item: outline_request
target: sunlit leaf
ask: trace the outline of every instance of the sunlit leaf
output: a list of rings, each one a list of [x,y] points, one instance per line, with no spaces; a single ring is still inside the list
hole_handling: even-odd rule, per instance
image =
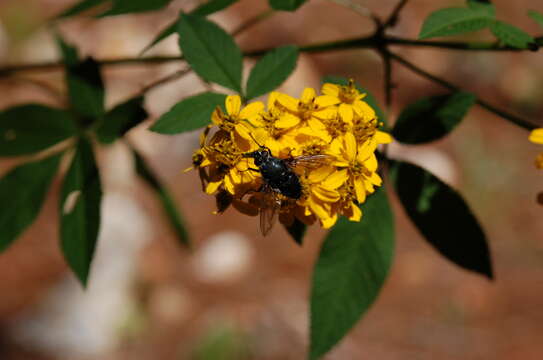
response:
[[[92,260],[94,255],[100,223],[100,209],[102,193],[98,169],[95,160],[91,144],[82,137],[77,144],[76,151],[66,175],[62,187],[59,205],[61,249],[68,264],[81,283],[86,286]]]
[[[296,10],[308,0],[269,0],[270,7],[276,10],[290,11],[294,11]]]
[[[28,104],[7,109],[0,113],[0,156],[13,156],[30,154],[47,148],[74,135],[76,132],[75,120],[69,112],[59,109],[37,104]]]
[[[135,151],[133,152],[135,158],[136,170],[137,174],[154,190],[166,214],[169,221],[173,228],[180,243],[186,246],[190,246],[190,240],[188,231],[187,231],[185,223],[177,207],[168,190],[162,185],[153,172],[148,166],[143,158]]]
[[[149,116],[143,106],[144,98],[143,96],[138,96],[116,106],[106,114],[101,125],[97,128],[96,133],[99,141],[106,144],[110,144],[122,136],[131,129],[144,121]]]
[[[0,251],[5,250],[36,218],[42,206],[51,182],[56,174],[61,156],[56,155],[37,161],[23,164],[10,171],[0,179],[0,201],[3,205],[2,211],[0,211]]]
[[[477,220],[461,196],[454,190],[429,172],[417,166],[400,161],[391,163],[391,173],[398,196],[407,214],[429,243],[437,249],[441,254],[454,263],[464,268],[484,275],[489,278],[493,278],[489,249],[485,235]]]
[[[489,27],[495,21],[493,5],[487,4],[473,4],[467,8],[449,8],[437,10],[429,15],[425,20],[419,35],[419,39],[456,35],[466,33],[477,31]]]
[[[189,13],[203,17],[214,13],[222,10],[228,7],[239,0],[211,0],[202,4]],[[176,32],[178,27],[181,20],[182,19],[178,18],[172,23],[163,29],[157,36],[142,52],[142,54],[163,40]]]
[[[383,112],[374,96],[365,88],[355,83],[357,89],[360,93],[367,94],[363,99],[363,101],[369,104],[374,110],[378,118],[378,120],[384,123],[385,127],[387,126],[387,119],[385,113]],[[333,76],[325,76],[321,81],[321,83],[331,83],[345,86],[349,84],[349,80],[345,78]]]
[[[218,106],[224,107],[226,95],[211,92],[207,92],[186,98],[172,107],[168,112],[162,115],[150,129],[152,131],[164,134],[174,134],[194,130],[205,126],[211,123],[211,115],[214,109]]]
[[[369,308],[379,294],[391,266],[394,247],[394,225],[392,213],[384,189],[380,188],[362,205],[363,217],[361,222],[351,222],[344,218],[340,219],[327,236],[321,250],[314,270],[311,296],[310,339],[310,359],[318,359],[339,342]]]
[[[543,28],[543,14],[534,10],[529,10],[528,12],[528,16],[530,16],[537,24]]]
[[[185,58],[192,68],[199,76],[208,81],[213,82],[241,93],[242,53],[232,37],[216,24],[198,16],[185,14],[181,14],[181,21],[178,27],[180,47]]]
[[[451,93],[453,94],[429,97],[421,99],[407,106],[400,114],[392,132],[395,139],[403,143],[412,144],[418,144],[436,140],[441,138],[451,132],[462,120],[469,110],[471,106],[475,104],[476,98],[473,94],[465,92]]]
[[[507,23],[500,21],[495,21],[490,27],[493,34],[501,41],[505,44],[513,47],[523,49],[528,48],[529,44],[534,44],[535,42],[534,38],[519,28]]]
[[[247,84],[247,99],[251,99],[265,94],[275,89],[285,81],[295,68],[298,56],[298,49],[294,46],[284,46],[275,49],[269,52],[261,59],[255,65],[250,74]]]

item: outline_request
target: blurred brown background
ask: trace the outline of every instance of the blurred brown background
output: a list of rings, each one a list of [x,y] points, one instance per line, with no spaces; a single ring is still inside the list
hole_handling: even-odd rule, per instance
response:
[[[190,153],[197,145],[197,133],[169,136],[150,133],[146,127],[181,98],[204,89],[194,74],[151,91],[145,99],[151,120],[129,134],[175,196],[188,221],[195,244],[192,254],[178,246],[152,194],[133,174],[130,155],[122,141],[98,151],[105,193],[100,238],[88,289],[83,292],[64,264],[57,242],[57,200],[59,180],[55,181],[38,221],[0,257],[0,360],[36,359],[304,359],[308,335],[308,297],[311,272],[324,232],[316,228],[310,230],[302,248],[295,245],[279,225],[268,238],[260,237],[257,220],[231,212],[214,217],[214,199],[200,192],[196,174],[179,172],[190,164]],[[391,151],[426,167],[460,190],[487,231],[497,280],[491,282],[448,263],[423,240],[393,197],[397,231],[397,250],[391,273],[377,302],[343,342],[325,359],[543,359],[543,208],[534,201],[537,193],[543,189],[543,173],[533,168],[533,159],[542,148],[527,141],[528,133],[475,106],[454,134],[441,141],[420,147],[392,146]],[[472,91],[499,107],[542,125],[543,52],[508,53],[460,52],[414,48],[395,48],[401,54],[422,67]],[[371,32],[372,22],[331,1],[312,0],[295,14],[279,13],[236,38],[241,47],[248,50],[289,43],[302,44],[359,36]],[[153,37],[176,17],[179,9],[192,9],[199,1],[175,1],[166,10],[149,14],[96,19],[81,17],[62,22],[58,30],[85,53],[99,59],[137,56]],[[58,60],[52,33],[43,23],[75,1],[69,0],[0,0],[0,65]],[[353,77],[383,101],[381,59],[370,49],[301,56],[296,72],[281,89],[296,97],[305,86],[317,87],[323,75]],[[19,73],[0,80],[0,109],[30,101],[62,106],[62,100],[45,87],[64,92],[61,71]],[[132,96],[148,84],[182,67],[179,62],[160,65],[111,66],[104,69],[108,108]],[[406,104],[422,96],[443,93],[443,89],[395,65],[394,82],[398,85],[389,117],[392,121]],[[404,10],[398,26],[390,33],[415,39],[424,18],[433,10],[448,6],[463,6],[463,1],[411,0]],[[529,8],[543,12],[543,2],[534,0],[495,1],[497,16],[535,34],[543,33],[525,14]],[[266,1],[243,0],[228,10],[210,17],[228,30],[266,8]],[[175,35],[148,52],[155,55],[176,55],[178,50]],[[356,1],[384,17],[397,1]],[[24,159],[1,159],[0,169],[2,173]],[[484,31],[468,38],[491,39]]]

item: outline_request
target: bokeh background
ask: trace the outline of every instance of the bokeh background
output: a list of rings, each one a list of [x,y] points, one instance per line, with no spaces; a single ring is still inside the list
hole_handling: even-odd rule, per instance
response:
[[[129,133],[128,138],[139,148],[171,190],[188,223],[195,245],[192,253],[179,246],[152,193],[134,176],[132,159],[122,141],[98,151],[104,191],[100,237],[88,289],[84,292],[64,263],[58,245],[57,213],[58,179],[54,182],[38,220],[0,258],[0,360],[102,359],[303,359],[308,343],[308,298],[312,267],[325,233],[317,228],[310,229],[301,248],[293,242],[280,225],[265,239],[258,232],[258,220],[231,211],[219,216],[212,215],[214,198],[201,193],[196,173],[183,174],[179,171],[189,166],[191,152],[197,145],[197,133],[168,136],[148,132],[150,123],[184,97],[206,88],[193,74],[150,91],[144,103],[151,116],[148,122]],[[447,262],[423,239],[404,214],[396,198],[392,197],[397,234],[395,259],[389,277],[376,303],[346,338],[325,359],[542,359],[543,351],[543,206],[536,204],[536,194],[543,190],[543,172],[535,170],[532,161],[541,148],[527,141],[527,132],[475,106],[454,133],[441,141],[418,147],[391,145],[391,154],[421,164],[461,191],[484,227],[492,252],[496,280],[492,282]],[[466,52],[399,47],[393,49],[423,68],[471,90],[497,106],[543,126],[543,52],[504,53]],[[290,43],[301,44],[359,36],[371,32],[371,21],[331,1],[312,0],[295,13],[279,13],[237,37],[238,43],[245,51]],[[83,53],[100,59],[137,56],[159,31],[176,17],[179,9],[192,9],[199,1],[175,1],[163,12],[98,19],[81,17],[58,23],[58,30]],[[72,4],[73,0],[0,0],[0,66],[59,60],[48,19]],[[379,56],[371,50],[353,50],[301,56],[295,73],[280,89],[296,97],[306,86],[317,87],[323,75],[350,76],[369,89],[383,103],[382,66]],[[39,72],[22,72],[0,79],[0,110],[21,103],[38,102],[63,106],[63,73],[58,70]],[[108,108],[134,95],[145,86],[183,66],[175,62],[166,64],[109,66],[104,69]],[[405,105],[419,97],[444,93],[442,88],[394,65],[394,101],[388,115],[392,122]],[[411,0],[391,34],[415,38],[425,17],[432,11],[447,6],[463,6],[463,1]],[[537,35],[543,32],[525,15],[528,8],[543,12],[543,3],[535,0],[495,1],[498,17]],[[210,18],[230,30],[266,8],[266,0],[245,0]],[[397,2],[389,0],[354,1],[385,17]],[[178,50],[175,35],[151,50],[148,55],[176,55]],[[0,159],[0,173],[25,160]],[[465,39],[493,39],[484,31]],[[1,204],[3,211],[9,211],[9,204]]]

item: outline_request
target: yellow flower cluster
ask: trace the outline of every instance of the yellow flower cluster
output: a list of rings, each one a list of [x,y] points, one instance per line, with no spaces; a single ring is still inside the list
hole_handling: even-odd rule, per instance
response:
[[[265,182],[252,157],[243,156],[250,152],[267,149],[273,158],[282,159],[287,163],[298,158],[318,159],[309,166],[292,167],[301,185],[301,196],[297,199],[290,198],[276,190],[274,195],[278,204],[279,220],[288,227],[296,218],[306,224],[311,224],[318,220],[322,227],[331,228],[341,214],[353,221],[360,221],[362,213],[359,207],[382,181],[377,172],[378,164],[375,152],[378,145],[392,142],[391,136],[379,130],[380,124],[374,110],[363,100],[366,95],[359,92],[351,80],[348,85],[344,86],[328,83],[324,84],[319,96],[313,88],[306,88],[299,99],[277,92],[270,92],[266,109],[262,102],[253,102],[243,107],[239,95],[227,96],[225,104],[226,114],[219,107],[214,111],[211,118],[213,124],[208,126],[201,135],[199,149],[193,153],[193,168],[198,169],[204,190],[207,194],[216,194],[218,214],[231,205],[243,213],[255,216],[270,204],[262,201]]]
[[[539,128],[534,130],[530,133],[529,139],[531,142],[539,144],[543,144],[543,128]],[[543,169],[543,153],[541,153],[536,157],[535,164],[538,169]]]

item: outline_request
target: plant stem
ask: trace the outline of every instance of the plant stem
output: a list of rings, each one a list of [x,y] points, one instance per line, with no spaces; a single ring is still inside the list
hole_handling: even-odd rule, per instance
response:
[[[430,80],[452,91],[461,91],[461,88],[447,81],[427,72],[401,57],[393,53],[389,52],[390,58],[396,61],[417,74]],[[487,110],[527,130],[532,130],[539,127],[523,119],[499,109],[483,100],[477,98],[476,103]]]

